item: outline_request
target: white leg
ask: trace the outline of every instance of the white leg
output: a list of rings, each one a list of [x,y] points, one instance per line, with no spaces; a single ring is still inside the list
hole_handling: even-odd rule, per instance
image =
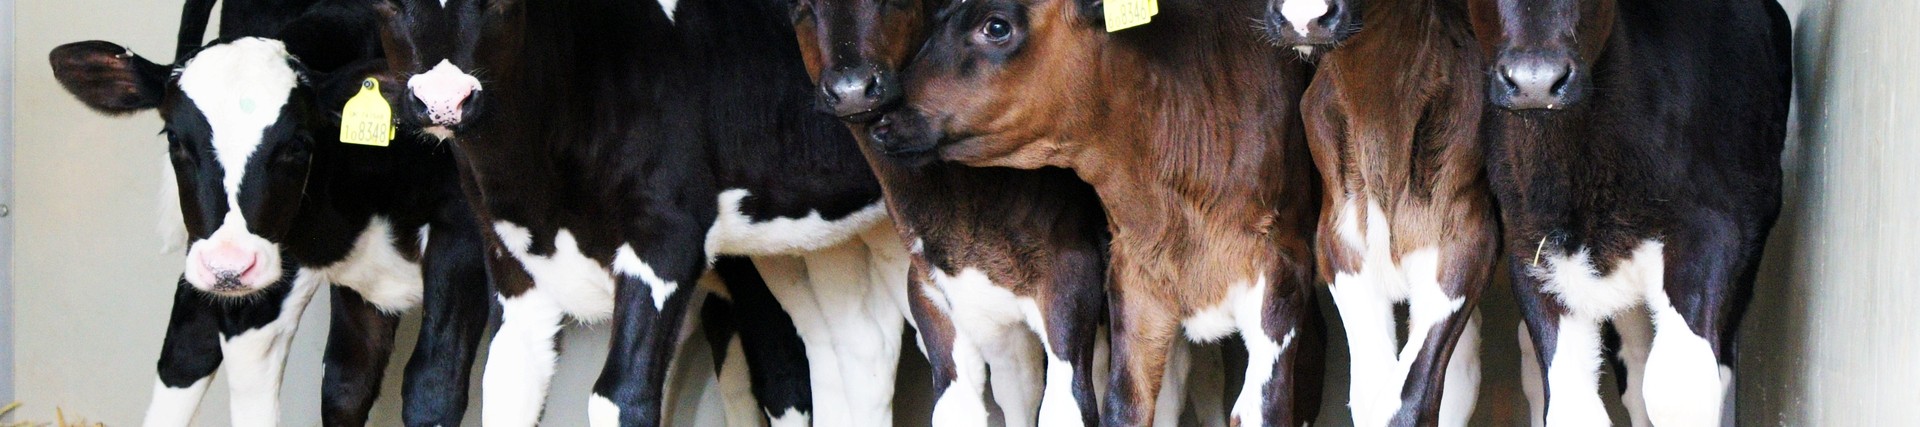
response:
[[[869,261],[865,245],[855,240],[841,245],[809,253],[803,256],[814,295],[820,303],[833,337],[833,352],[838,355],[843,384],[847,385],[839,396],[827,395],[826,399],[842,398],[849,409],[849,425],[882,426],[892,424],[892,402],[905,316],[897,308],[891,296],[882,289],[874,289],[868,269]],[[816,402],[824,397],[815,393]]]
[[[1035,426],[1035,416],[1041,404],[1041,390],[1044,385],[1042,358],[1042,347],[1024,327],[1017,325],[1002,325],[995,331],[974,331],[966,332],[976,343],[988,367],[994,399],[1003,412],[1005,425],[1011,427]]]
[[[956,373],[954,382],[948,388],[935,402],[931,425],[938,427],[984,427],[989,425],[989,414],[985,405],[986,364],[979,352],[977,346],[963,334],[956,334],[952,347],[953,356]]]
[[[1444,427],[1467,426],[1477,402],[1477,392],[1481,377],[1481,362],[1479,352],[1479,338],[1481,322],[1481,317],[1477,310],[1470,317],[1458,340],[1447,369],[1445,389],[1442,395],[1439,424]]]
[[[1189,404],[1188,412],[1192,412],[1197,420],[1199,427],[1224,427],[1228,426],[1223,397],[1226,379],[1224,372],[1220,367],[1225,366],[1220,345],[1216,344],[1194,344],[1191,355],[1192,367],[1187,376],[1187,397]]]
[[[536,287],[514,297],[501,296],[502,322],[490,345],[482,383],[482,424],[489,426],[532,426],[538,423],[547,395],[557,356],[556,341],[564,316],[562,309],[546,292]],[[605,422],[610,408],[617,419],[617,411],[609,401],[595,396],[598,401],[589,401],[590,420],[597,419],[595,423]]]
[[[1623,360],[1627,373],[1627,388],[1622,394],[1622,402],[1631,419],[1633,427],[1651,427],[1651,422],[1647,417],[1644,393],[1644,382],[1647,360],[1653,337],[1649,315],[1645,310],[1635,308],[1616,315],[1611,321],[1620,338],[1619,358]]]
[[[1247,366],[1243,384],[1231,410],[1231,417],[1238,426],[1266,426],[1264,404],[1266,400],[1263,391],[1272,378],[1274,368],[1280,358],[1293,344],[1297,331],[1289,330],[1283,336],[1274,337],[1265,332],[1265,298],[1259,297],[1267,294],[1266,286],[1272,286],[1264,283],[1248,296],[1244,296],[1239,299],[1234,312],[1236,324],[1248,353]],[[1391,321],[1391,312],[1387,311],[1387,319]],[[1394,333],[1389,322],[1388,333]],[[1391,344],[1384,349],[1390,352]]]
[[[1544,381],[1541,375],[1541,366],[1538,360],[1538,355],[1526,324],[1524,322],[1518,325],[1518,338],[1517,342],[1521,353],[1520,359],[1521,365],[1521,380],[1524,395],[1529,405],[1529,425],[1533,427],[1543,427],[1545,422],[1544,416],[1546,407]]]
[[[1070,361],[1060,358],[1057,350],[1052,347],[1050,338],[1044,332],[1039,338],[1047,361],[1046,366],[1044,388],[1040,402],[1038,425],[1045,426],[1075,426],[1083,424],[1083,418],[1078,401],[1073,393],[1074,366]],[[1097,383],[1102,378],[1095,378]],[[1047,330],[1042,326],[1041,331]]]
[[[324,285],[324,279],[303,270],[297,273],[292,289],[284,301],[278,317],[263,327],[246,331],[231,337],[222,337],[221,349],[224,359],[222,368],[225,372],[230,392],[230,406],[231,423],[236,426],[273,426],[278,424],[279,394],[287,353],[304,310],[316,290]]]
[[[1424,350],[1424,346],[1434,328],[1456,315],[1463,307],[1464,299],[1447,295],[1439,281],[1439,252],[1430,248],[1409,252],[1402,257],[1402,267],[1408,281],[1409,297],[1408,340],[1397,357],[1398,361],[1391,389],[1396,401],[1392,411],[1384,415],[1391,418],[1399,409],[1398,397],[1402,392],[1412,366]],[[1448,379],[1443,390],[1441,422],[1442,426],[1461,426],[1470,417],[1479,380],[1478,370],[1455,371],[1452,361],[1462,354],[1458,348],[1449,360]],[[1478,346],[1473,341],[1466,341],[1459,345],[1470,347]],[[1456,371],[1465,376],[1454,382]],[[1473,354],[1474,349],[1466,349],[1468,354]],[[1450,408],[1454,413],[1446,413]]]
[[[1553,355],[1548,367],[1546,384],[1549,398],[1546,413],[1546,425],[1556,427],[1581,426],[1608,426],[1612,423],[1597,391],[1601,359],[1599,319],[1564,316],[1560,319]]]
[[[815,296],[808,278],[807,266],[801,258],[792,256],[757,256],[752,258],[755,266],[768,286],[769,291],[788,313],[804,346],[804,351],[807,357],[813,413],[809,414],[767,414],[778,423],[797,418],[823,425],[844,425],[848,411],[845,400],[838,398],[844,394],[838,358],[834,353],[834,337],[823,312],[823,305]]]
[[[1350,372],[1350,386],[1349,402],[1354,424],[1358,426],[1384,426],[1393,416],[1400,406],[1399,390],[1404,380],[1404,371],[1399,369],[1395,350],[1398,333],[1392,309],[1393,301],[1364,276],[1337,274],[1330,290],[1344,325],[1349,348]]]
[[[1182,337],[1177,337],[1169,346],[1169,353],[1164,366],[1161,390],[1156,398],[1155,418],[1154,423],[1155,427],[1178,427],[1180,420],[1184,401],[1186,397],[1185,378],[1191,369],[1191,344]]]
[[[198,380],[184,388],[170,388],[156,378],[152,399],[143,422],[144,427],[186,427],[190,424],[214,375],[209,375]]]
[[[1723,395],[1731,378],[1730,370],[1717,359],[1710,342],[1693,332],[1682,316],[1670,303],[1664,290],[1654,281],[1648,285],[1647,304],[1652,314],[1654,333],[1646,364],[1644,397],[1648,416],[1653,424],[1663,426],[1718,426],[1722,423]]]
[[[872,277],[872,284],[891,300],[894,310],[902,314],[909,327],[918,328],[912,315],[908,294],[908,273],[910,262],[907,250],[890,218],[885,219],[862,233],[860,241],[867,245],[869,257],[869,272]]]
[[[767,425],[767,418],[763,416],[758,402],[751,389],[751,378],[748,370],[741,338],[737,335],[730,338],[724,352],[724,359],[720,369],[716,374],[720,391],[727,414],[728,427],[761,427]]]

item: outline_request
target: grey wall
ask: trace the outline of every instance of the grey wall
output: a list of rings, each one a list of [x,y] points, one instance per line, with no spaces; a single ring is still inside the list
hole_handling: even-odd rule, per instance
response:
[[[11,253],[13,232],[10,205],[13,191],[12,174],[12,113],[13,73],[12,50],[15,24],[13,18],[14,0],[0,0],[0,308],[7,308],[0,311],[0,404],[11,402],[14,396],[14,375],[13,313],[12,306],[13,294],[11,274],[13,270]]]
[[[1758,425],[1920,425],[1920,388],[1920,310],[1920,213],[1920,169],[1914,166],[1920,155],[1920,75],[1920,3],[1909,0],[1809,0],[1796,14],[1797,116],[1787,148],[1786,207],[1768,249],[1759,292],[1746,323],[1739,393],[1742,417]]]

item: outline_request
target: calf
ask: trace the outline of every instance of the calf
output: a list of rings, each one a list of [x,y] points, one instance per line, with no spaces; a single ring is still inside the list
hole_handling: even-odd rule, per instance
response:
[[[941,2],[911,0],[903,4],[858,0],[808,0],[795,3],[793,24],[810,74],[819,82],[820,106],[848,121],[883,188],[903,239],[912,243],[914,311],[924,346],[935,369],[935,425],[986,425],[988,413],[981,398],[991,367],[993,394],[1009,426],[1096,424],[1098,413],[1093,384],[1096,365],[1104,362],[1096,352],[1105,315],[1106,220],[1093,189],[1066,170],[1055,168],[1032,171],[1002,168],[976,168],[888,156],[875,150],[865,136],[868,123],[900,102],[899,69],[925,40],[931,15]]]
[[[1096,190],[1112,225],[1111,274],[1108,290],[1114,368],[1102,417],[1107,425],[1142,425],[1154,422],[1164,365],[1176,338],[1206,342],[1239,332],[1250,353],[1245,384],[1231,414],[1242,425],[1301,425],[1317,411],[1320,324],[1313,298],[1311,245],[1319,189],[1295,112],[1307,67],[1268,46],[1247,23],[1259,13],[1242,2],[1228,5],[1192,0],[1162,0],[1152,24],[1115,33],[1104,32],[1099,2],[1082,0],[971,0],[951,7],[905,75],[906,107],[887,115],[870,131],[880,152],[903,157],[925,156],[980,166],[1069,167]]]
[[[1321,282],[1329,283],[1346,331],[1351,363],[1350,404],[1354,425],[1467,425],[1479,381],[1476,305],[1491,276],[1498,230],[1483,168],[1480,132],[1484,91],[1479,59],[1463,0],[1372,0],[1360,11],[1345,0],[1272,0],[1267,21],[1269,36],[1319,59],[1317,72],[1301,103],[1307,138],[1324,185],[1317,252]],[[1394,304],[1409,304],[1408,336],[1403,349],[1399,347]],[[1365,31],[1330,29],[1326,25],[1351,25],[1358,16],[1366,21]],[[1303,15],[1303,11],[1327,11],[1331,17]]]
[[[159,364],[159,375],[146,425],[188,425],[215,370],[225,363],[232,396],[232,422],[237,425],[277,424],[280,380],[287,352],[305,305],[316,290],[332,282],[332,323],[325,359],[323,414],[326,425],[363,425],[379,390],[401,312],[424,304],[426,312],[421,341],[407,367],[405,419],[409,425],[457,425],[465,409],[468,373],[487,315],[480,232],[457,190],[452,158],[444,148],[406,138],[380,148],[339,143],[338,109],[369,75],[378,74],[376,57],[320,72],[301,58],[344,58],[356,50],[378,52],[371,39],[339,40],[330,32],[355,28],[370,30],[375,21],[370,9],[332,4],[309,10],[278,32],[285,41],[253,37],[225,37],[186,56],[173,67],[158,65],[105,41],[79,42],[55,48],[50,57],[57,79],[82,102],[101,113],[121,115],[157,109],[164,121],[185,224],[191,243]]]
[[[805,343],[810,372],[785,378],[813,382],[811,404],[789,393],[759,393],[766,412],[777,423],[816,421],[827,426],[890,424],[893,376],[905,314],[906,249],[886,223],[879,187],[844,127],[811,109],[812,91],[788,32],[787,11],[775,1],[685,1],[660,5],[649,2],[495,2],[418,0],[395,9],[388,45],[408,73],[413,117],[451,140],[464,157],[479,209],[500,232],[507,249],[580,246],[581,261],[570,263],[566,274],[542,266],[544,249],[514,254],[536,282],[503,289],[508,315],[506,330],[522,331],[515,340],[495,339],[495,351],[537,351],[538,359],[492,359],[487,380],[530,386],[489,388],[487,420],[507,424],[534,423],[551,369],[552,332],[562,313],[588,317],[605,311],[522,304],[565,291],[581,305],[608,297],[566,291],[570,274],[613,282],[607,269],[621,269],[619,244],[652,250],[636,259],[656,272],[689,260],[694,274],[707,256],[750,255],[773,295],[791,312],[795,330]],[[662,290],[648,305],[621,305],[615,313],[646,313],[646,317],[618,323],[614,357],[596,388],[596,416],[646,424],[656,422],[659,379],[643,375],[664,368],[681,307]],[[594,243],[556,230],[594,230],[631,236]],[[627,269],[637,289],[662,289],[634,270]],[[532,313],[533,324],[517,321],[514,313]],[[760,351],[742,335],[749,358]],[[623,341],[645,341],[645,348],[622,347]],[[640,359],[626,356],[642,350],[655,357]],[[686,283],[690,276],[662,282]]]
[[[1531,390],[1535,420],[1551,425],[1607,425],[1609,420],[1596,388],[1604,322],[1611,321],[1621,336],[1629,388],[1625,399],[1635,425],[1716,425],[1722,423],[1733,376],[1737,328],[1751,294],[1761,250],[1780,207],[1781,157],[1791,88],[1790,27],[1781,6],[1771,1],[1469,0],[1472,24],[1491,66],[1487,93],[1493,108],[1488,115],[1487,171],[1501,212],[1514,289],[1524,319],[1523,340],[1539,351],[1528,360],[1544,389]]]

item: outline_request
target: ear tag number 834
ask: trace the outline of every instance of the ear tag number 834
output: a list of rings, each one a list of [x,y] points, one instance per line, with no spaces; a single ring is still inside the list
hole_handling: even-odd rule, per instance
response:
[[[340,140],[347,143],[386,147],[398,131],[392,123],[392,109],[380,92],[378,83],[375,79],[369,78],[362,82],[360,91],[346,103],[341,115]]]

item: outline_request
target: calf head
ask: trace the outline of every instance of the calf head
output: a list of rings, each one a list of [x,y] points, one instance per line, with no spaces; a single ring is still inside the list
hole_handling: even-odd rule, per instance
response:
[[[1560,110],[1579,104],[1591,89],[1591,72],[1614,28],[1617,12],[1615,0],[1469,0],[1469,10],[1474,30],[1487,57],[1494,58],[1490,73],[1489,98],[1494,105],[1511,110]]]
[[[116,116],[157,109],[164,121],[171,162],[178,181],[181,210],[191,239],[184,276],[196,289],[229,296],[247,295],[282,280],[284,271],[282,245],[301,207],[317,138],[332,138],[319,133],[336,129],[337,111],[330,114],[321,106],[345,104],[345,96],[323,97],[315,93],[341,92],[316,89],[312,75],[278,41],[260,38],[240,38],[215,42],[171,67],[155,64],[117,45],[101,41],[76,42],[55,48],[49,56],[57,79],[73,95],[94,110]],[[349,95],[356,80],[345,84]]]
[[[505,12],[512,2],[481,0],[390,0],[376,5],[386,19],[381,36],[391,70],[403,76],[406,90],[399,101],[399,115],[430,134],[446,139],[481,111],[483,84],[475,75],[479,62],[476,48],[490,17]]]
[[[819,85],[819,104],[825,112],[854,123],[868,123],[904,98],[898,77],[900,69],[925,39],[936,0],[797,0],[793,5],[792,20],[809,73]]]
[[[1283,47],[1290,47],[1309,58],[1322,54],[1359,30],[1358,12],[1360,0],[1265,0],[1268,6],[1261,26],[1270,42]]]
[[[869,130],[878,151],[905,159],[934,157],[971,164],[1025,167],[1039,167],[1058,152],[1057,137],[1072,137],[1095,124],[1093,117],[1106,92],[1100,83],[1109,67],[1103,66],[1103,42],[1110,36],[1103,30],[1098,0],[968,0],[944,10],[929,39],[907,70],[904,83],[908,98],[902,109],[887,114]]]

